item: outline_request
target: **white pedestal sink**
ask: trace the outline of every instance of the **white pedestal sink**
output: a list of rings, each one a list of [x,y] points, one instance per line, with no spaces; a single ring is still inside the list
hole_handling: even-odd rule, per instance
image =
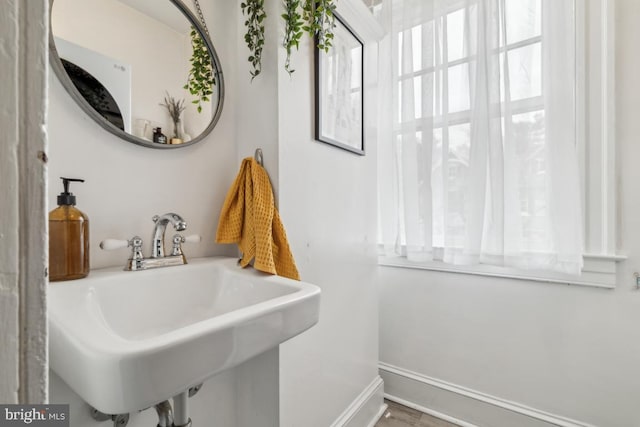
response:
[[[78,394],[89,404],[104,413],[117,414],[140,410],[175,396],[221,371],[235,366],[291,338],[317,323],[319,314],[320,289],[313,285],[238,267],[235,258],[204,258],[190,261],[188,265],[135,272],[123,271],[117,268],[92,271],[89,277],[81,280],[50,283],[48,295],[51,368]]]

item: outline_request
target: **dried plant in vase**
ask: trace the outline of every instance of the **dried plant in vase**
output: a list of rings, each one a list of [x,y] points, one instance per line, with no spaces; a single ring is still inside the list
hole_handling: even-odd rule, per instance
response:
[[[159,104],[166,108],[170,116],[174,126],[172,135],[171,140],[177,140],[171,143],[182,143],[184,136],[184,132],[182,118],[182,114],[185,109],[184,103],[184,99],[178,100],[172,96],[167,92],[164,98],[164,103]]]

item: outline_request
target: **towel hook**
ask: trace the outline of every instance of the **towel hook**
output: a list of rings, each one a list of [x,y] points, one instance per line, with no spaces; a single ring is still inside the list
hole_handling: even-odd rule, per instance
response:
[[[255,159],[260,166],[264,166],[263,163],[263,153],[261,149],[262,148],[257,148],[255,152]]]

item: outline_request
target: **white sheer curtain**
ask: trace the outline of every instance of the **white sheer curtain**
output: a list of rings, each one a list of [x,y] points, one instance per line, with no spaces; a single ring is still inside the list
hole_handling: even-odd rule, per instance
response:
[[[384,0],[378,15],[389,29],[389,38],[381,46],[382,63],[380,75],[390,80],[390,101],[380,117],[382,146],[379,151],[380,233],[387,254],[401,254],[416,262],[435,260],[458,264],[482,263],[530,269],[554,270],[578,274],[582,267],[582,234],[581,193],[576,149],[575,96],[575,25],[574,0]]]

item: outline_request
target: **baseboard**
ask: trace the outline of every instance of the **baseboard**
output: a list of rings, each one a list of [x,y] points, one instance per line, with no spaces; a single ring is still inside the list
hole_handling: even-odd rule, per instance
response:
[[[386,398],[446,420],[454,424],[466,427],[484,426],[501,427],[546,427],[550,426],[567,427],[595,427],[593,425],[547,412],[444,381],[381,362],[379,366],[380,374],[384,381]]]
[[[383,403],[378,410],[374,416],[366,427],[375,427],[375,426],[379,420],[380,420],[387,410],[388,406],[383,399]]]
[[[385,411],[387,406],[384,402],[383,379],[379,376],[377,376],[334,422],[330,427],[373,427]]]

